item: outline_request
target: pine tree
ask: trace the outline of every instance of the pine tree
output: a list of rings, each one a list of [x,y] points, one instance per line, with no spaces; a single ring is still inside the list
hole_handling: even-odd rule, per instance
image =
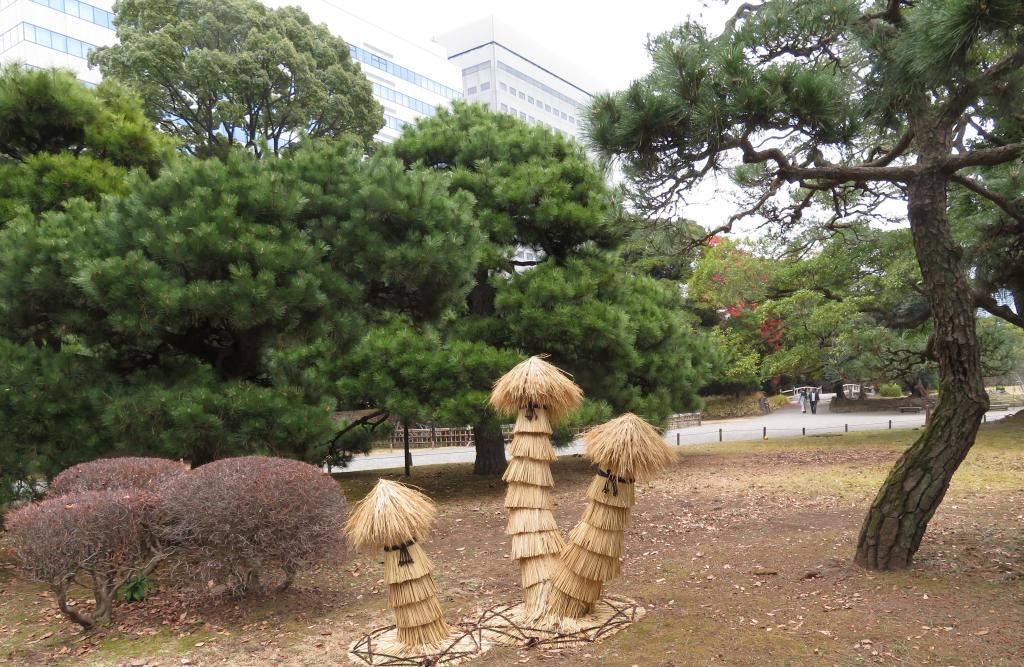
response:
[[[717,37],[691,21],[650,41],[653,72],[621,92],[597,97],[590,112],[591,136],[607,156],[620,156],[631,179],[636,202],[653,209],[663,209],[709,174],[743,162],[733,175],[751,196],[742,209],[712,234],[728,231],[736,220],[759,214],[788,232],[802,224],[832,229],[857,216],[872,217],[883,199],[904,199],[923,284],[935,322],[932,349],[940,370],[940,399],[928,428],[897,462],[875,500],[863,525],[855,561],[873,570],[908,567],[957,467],[968,453],[987,405],[974,317],[979,298],[971,288],[961,246],[954,238],[947,214],[950,191],[963,186],[1020,222],[1024,217],[977,175],[1001,164],[1020,164],[1024,143],[1008,131],[1024,98],[1024,48],[1020,44],[1024,8],[1018,0],[901,0],[873,1],[770,0],[757,5],[745,3]]]

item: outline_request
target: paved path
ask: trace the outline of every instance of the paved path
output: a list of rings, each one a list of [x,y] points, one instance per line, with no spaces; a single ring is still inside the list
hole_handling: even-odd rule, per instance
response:
[[[664,438],[669,442],[682,445],[690,445],[716,443],[719,439],[730,442],[762,439],[765,429],[768,439],[806,435],[810,436],[831,433],[889,429],[905,429],[923,426],[924,414],[856,413],[829,413],[826,407],[817,414],[802,414],[797,406],[791,405],[768,415],[745,418],[707,422],[702,425],[667,431]],[[474,447],[446,447],[429,449],[412,449],[413,466],[439,464],[473,462],[475,455]],[[367,455],[359,455],[341,472],[399,468],[404,465],[404,457],[400,448],[390,452],[377,451]],[[579,440],[557,451],[562,456],[581,453],[584,448]],[[1008,411],[991,411],[985,416],[989,420],[995,420],[1017,412],[1020,408],[1012,408]]]

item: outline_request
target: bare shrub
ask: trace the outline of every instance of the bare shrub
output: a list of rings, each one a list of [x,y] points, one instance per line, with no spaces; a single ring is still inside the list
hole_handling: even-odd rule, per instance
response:
[[[187,467],[182,463],[168,459],[145,457],[121,457],[95,460],[75,465],[58,474],[50,483],[46,496],[54,497],[76,492],[121,489],[151,489],[155,485],[173,476],[187,472]]]
[[[114,597],[119,587],[133,576],[150,574],[163,555],[156,547],[148,528],[156,503],[154,495],[138,490],[104,490],[82,492],[44,500],[7,513],[5,520],[8,537],[21,567],[33,578],[50,586],[56,597],[59,608],[66,617],[87,629],[110,622]],[[95,609],[90,613],[67,603],[68,588],[73,581],[92,589],[95,601]]]
[[[343,526],[347,513],[345,496],[336,482],[313,466],[293,460],[254,456],[225,459],[209,463],[168,481],[161,489],[159,519],[162,540],[178,547],[177,563],[199,582],[240,595],[262,590],[261,578],[283,577],[279,590],[287,588],[300,570],[344,554]]]

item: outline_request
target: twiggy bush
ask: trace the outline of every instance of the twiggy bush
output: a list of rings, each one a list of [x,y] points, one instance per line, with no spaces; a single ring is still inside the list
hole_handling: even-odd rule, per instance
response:
[[[148,575],[165,556],[151,533],[153,512],[156,506],[156,497],[144,491],[123,489],[79,492],[40,501],[8,513],[4,519],[8,537],[21,567],[33,578],[48,585],[54,594],[59,608],[67,618],[87,629],[110,623],[115,592],[130,578]],[[68,589],[73,582],[91,588],[95,601],[95,607],[90,611],[68,602]]]
[[[118,458],[98,459],[73,466],[61,472],[50,482],[47,493],[47,497],[54,497],[76,492],[121,489],[152,489],[153,485],[172,477],[186,472],[187,468],[184,464],[168,459],[144,457],[124,457]]]
[[[159,526],[161,540],[177,547],[176,565],[193,579],[209,587],[241,595],[264,590],[267,580],[275,577],[280,583],[278,590],[288,588],[297,573],[306,568],[344,554],[342,530],[347,514],[345,497],[338,484],[313,466],[293,460],[257,456],[225,459],[209,463],[166,482],[160,490]]]

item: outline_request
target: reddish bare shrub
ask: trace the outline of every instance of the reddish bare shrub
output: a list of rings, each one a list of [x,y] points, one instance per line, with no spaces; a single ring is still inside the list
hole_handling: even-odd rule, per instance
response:
[[[47,497],[55,497],[71,493],[112,489],[148,489],[169,477],[181,474],[187,471],[187,467],[182,463],[167,459],[144,457],[124,457],[118,458],[98,459],[73,466],[60,473],[51,481],[47,493]]]
[[[150,573],[163,556],[155,548],[149,532],[149,520],[156,505],[154,496],[138,490],[104,490],[82,492],[44,500],[7,513],[5,520],[8,537],[21,567],[33,578],[49,585],[56,597],[59,608],[66,617],[87,629],[110,621],[115,592],[131,577]],[[96,606],[91,614],[67,602],[68,587],[73,580],[92,588]]]
[[[159,519],[162,540],[178,547],[178,563],[200,582],[215,582],[237,596],[262,589],[260,577],[283,576],[280,591],[288,587],[299,571],[333,557],[342,557],[345,548],[342,531],[347,512],[345,497],[337,483],[313,466],[293,460],[255,456],[225,459],[209,463],[168,481],[161,489]]]

